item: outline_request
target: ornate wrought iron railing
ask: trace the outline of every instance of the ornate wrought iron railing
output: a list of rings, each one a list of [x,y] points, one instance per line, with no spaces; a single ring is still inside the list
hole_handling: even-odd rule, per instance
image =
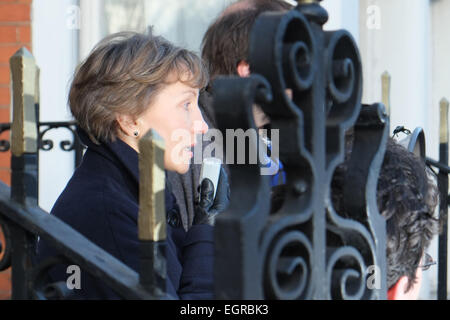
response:
[[[215,93],[215,108],[220,129],[224,131],[229,128],[256,128],[251,117],[251,105],[258,102],[271,119],[272,129],[278,129],[280,140],[280,159],[283,163],[287,179],[287,198],[278,212],[270,213],[269,180],[257,174],[257,166],[230,166],[233,195],[228,211],[218,218],[216,226],[217,258],[217,297],[231,299],[295,299],[386,299],[385,223],[376,206],[376,182],[384,153],[389,121],[382,104],[361,106],[362,73],[359,53],[351,34],[346,31],[324,32],[322,27],[328,18],[327,12],[315,1],[299,1],[299,6],[288,13],[265,13],[257,19],[253,28],[250,45],[250,61],[253,74],[249,79],[221,78],[213,85]],[[356,138],[347,181],[352,181],[343,187],[348,217],[334,210],[331,202],[330,186],[335,168],[344,160],[345,132],[354,129]],[[370,275],[367,270],[373,265],[380,271],[374,275],[379,286],[371,287],[366,284]],[[292,90],[292,98],[287,94],[287,90]]]
[[[263,13],[256,21],[251,35],[250,58],[253,75],[248,79],[229,77],[218,79],[214,84],[214,102],[220,130],[255,128],[251,111],[252,103],[259,103],[272,120],[272,129],[279,129],[279,153],[286,172],[286,197],[280,207],[271,212],[269,177],[260,175],[259,165],[230,165],[232,198],[229,208],[218,217],[215,229],[216,249],[215,286],[217,299],[386,299],[385,223],[376,206],[376,185],[389,131],[389,118],[382,104],[361,105],[362,73],[359,53],[351,34],[343,30],[326,32],[321,28],[329,16],[317,1],[299,1],[299,6],[287,13]],[[100,278],[123,298],[146,299],[170,298],[165,295],[165,218],[164,206],[154,195],[164,189],[163,160],[164,145],[151,131],[140,142],[140,206],[138,228],[142,251],[140,273],[131,269],[55,217],[37,207],[38,150],[49,150],[54,144],[43,138],[46,132],[54,127],[65,127],[73,132],[73,123],[39,123],[35,59],[23,48],[11,57],[13,81],[13,123],[0,125],[0,130],[11,128],[12,188],[0,183],[0,223],[6,238],[0,261],[0,271],[12,265],[13,299],[70,298],[71,292],[64,283],[49,283],[45,273],[50,267],[60,262],[76,264],[86,272]],[[354,130],[355,140],[346,181],[352,181],[344,186],[345,216],[332,207],[330,186],[335,168],[344,160],[345,132]],[[41,237],[59,249],[60,256],[37,265],[33,260],[36,237]],[[72,141],[59,144],[63,150],[77,149],[76,135]],[[259,145],[250,138],[247,142],[247,152],[255,151]],[[9,144],[2,142],[0,147],[7,148]]]
[[[83,154],[83,146],[80,141],[76,133],[76,123],[73,121],[62,121],[60,122],[38,122],[37,125],[39,132],[38,138],[38,142],[39,150],[45,151],[49,151],[53,149],[54,145],[53,141],[49,139],[45,139],[44,136],[50,130],[63,128],[69,130],[72,135],[72,140],[64,140],[60,142],[60,149],[67,152],[75,151],[75,157],[74,162],[76,167],[80,164]],[[3,139],[0,142],[0,152],[6,152],[10,150],[10,144],[9,140]],[[11,123],[0,123],[0,134],[11,129]]]
[[[258,18],[252,31],[250,49],[250,63],[253,75],[249,79],[229,78],[218,79],[213,86],[215,93],[214,103],[220,129],[255,128],[251,114],[251,106],[258,102],[271,119],[272,128],[280,131],[280,157],[287,177],[286,190],[287,196],[281,208],[271,213],[271,204],[266,196],[269,189],[268,180],[257,174],[257,166],[230,165],[233,195],[230,207],[226,213],[218,217],[216,228],[217,256],[217,296],[221,298],[244,299],[287,299],[295,298],[314,299],[386,299],[385,221],[378,212],[376,201],[376,185],[389,131],[389,75],[383,74],[383,100],[388,108],[381,104],[361,105],[362,71],[358,49],[351,35],[345,30],[326,32],[321,28],[328,18],[327,12],[315,1],[298,1],[299,5],[289,13],[265,13]],[[346,131],[354,131],[355,140],[343,196],[347,213],[336,212],[332,205],[330,187],[335,168],[344,160]],[[447,299],[447,272],[446,221],[448,185],[447,172],[441,170],[438,178],[441,195],[440,212],[445,225],[439,241],[439,299]],[[448,152],[441,139],[441,155],[438,164],[448,164]],[[248,148],[258,148],[249,141]],[[447,127],[446,117],[443,121]]]

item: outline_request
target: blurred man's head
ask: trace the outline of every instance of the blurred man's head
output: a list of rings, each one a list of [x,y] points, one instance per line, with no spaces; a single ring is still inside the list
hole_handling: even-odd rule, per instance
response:
[[[249,39],[252,27],[257,17],[262,13],[268,11],[286,11],[291,9],[293,6],[282,0],[244,0],[235,2],[224,10],[217,20],[212,23],[205,34],[202,43],[202,57],[206,62],[209,67],[210,75],[212,80],[220,74],[225,75],[232,75],[249,76],[248,58],[249,52]]]
[[[377,188],[377,202],[379,211],[386,220],[386,228],[387,236],[386,245],[388,298],[394,300],[417,299],[421,285],[423,266],[430,262],[426,259],[426,251],[434,235],[438,232],[439,222],[434,213],[438,200],[438,190],[432,176],[422,160],[390,138],[387,143],[384,159],[379,176]],[[333,204],[338,213],[345,214],[345,208],[342,208],[342,186],[348,162],[344,162],[336,171],[333,183]]]
[[[211,81],[215,79],[218,75],[237,75],[241,77],[246,77],[250,76],[251,68],[248,62],[249,52],[249,39],[253,25],[259,15],[264,12],[269,11],[277,11],[279,12],[291,10],[293,6],[282,0],[242,0],[234,3],[225,9],[217,19],[209,27],[203,38],[202,45],[202,57],[207,64],[210,74]],[[254,106],[253,113],[256,126],[260,129],[271,121],[264,113],[259,106]]]

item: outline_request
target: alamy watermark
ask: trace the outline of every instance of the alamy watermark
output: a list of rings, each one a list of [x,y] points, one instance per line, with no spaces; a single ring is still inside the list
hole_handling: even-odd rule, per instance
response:
[[[371,290],[381,290],[381,269],[376,265],[370,265],[365,271],[365,275],[367,276],[366,283],[366,287]],[[69,290],[81,289],[81,268],[77,265],[69,265],[66,270],[66,273],[70,276],[68,276],[66,281],[66,285]]]
[[[197,164],[202,164],[204,158],[215,157],[221,159],[224,164],[260,164],[260,175],[273,175],[277,173],[279,169],[279,129],[273,129],[269,130],[265,129],[256,129],[250,128],[245,131],[242,129],[226,129],[224,138],[222,131],[215,129],[210,129],[198,139],[193,151],[193,156],[192,163]],[[177,129],[172,132],[171,140],[176,143],[175,147],[171,150],[171,158],[174,163],[183,164],[191,163],[191,160],[180,156],[181,152],[188,146],[193,144],[191,132],[185,129]],[[203,122],[197,121],[194,124],[194,131],[198,132]],[[270,140],[266,137],[270,135]]]
[[[75,5],[71,5],[67,7],[66,12],[66,27],[70,30],[78,30],[80,29],[81,19],[81,10],[79,6]]]
[[[375,5],[371,5],[367,7],[366,11],[367,15],[366,26],[369,30],[380,30],[381,28],[381,10],[379,6]]]
[[[366,269],[366,273],[368,276],[366,281],[366,285],[368,289],[373,290],[377,290],[381,289],[381,270],[379,267],[375,265],[371,265]]]
[[[69,274],[69,275],[66,281],[66,285],[68,289],[72,290],[77,289],[81,289],[81,270],[79,266],[77,265],[69,265],[66,270],[66,273]]]

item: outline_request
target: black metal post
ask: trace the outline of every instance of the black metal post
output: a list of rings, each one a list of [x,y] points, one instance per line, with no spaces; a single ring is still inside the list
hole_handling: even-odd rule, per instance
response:
[[[11,223],[12,258],[12,299],[30,299],[28,287],[28,282],[27,275],[32,267],[32,262],[31,258],[33,254],[35,246],[34,237],[20,226]],[[25,206],[38,206],[38,160],[37,153],[31,153],[17,157],[13,155],[11,161],[12,180],[11,187],[11,199]]]
[[[33,57],[26,48],[21,48],[10,59],[13,93],[13,106],[12,110],[13,118],[11,129],[11,147],[12,151],[11,166],[12,171],[11,184],[11,199],[24,207],[36,207],[38,196],[38,157],[37,150],[38,124],[36,105],[38,101],[36,94],[38,71]],[[34,246],[32,235],[20,226],[12,223],[11,228],[12,266],[12,299],[30,299],[27,275],[32,266],[31,257],[33,253],[30,249]]]
[[[439,237],[438,244],[438,289],[437,296],[438,300],[447,300],[447,253],[448,247],[447,243],[448,233],[448,174],[446,170],[439,169],[438,180],[438,186],[441,197],[440,198],[440,202],[439,211],[442,223],[442,231]],[[444,165],[448,166],[448,137],[449,139],[448,130],[448,106],[449,104],[447,100],[443,99],[440,104],[440,134],[439,157],[439,162]]]

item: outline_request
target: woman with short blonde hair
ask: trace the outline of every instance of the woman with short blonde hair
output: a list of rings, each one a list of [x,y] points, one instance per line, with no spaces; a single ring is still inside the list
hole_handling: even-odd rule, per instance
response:
[[[135,270],[139,272],[139,246],[137,228],[139,177],[138,170],[138,141],[150,129],[156,130],[165,142],[164,164],[166,169],[182,174],[187,172],[197,134],[205,133],[208,129],[198,108],[198,92],[208,83],[208,75],[202,60],[191,51],[175,46],[161,36],[126,32],[111,35],[100,42],[82,64],[76,70],[69,94],[70,109],[77,123],[80,138],[87,147],[83,160],[50,212],[64,221],[98,245]],[[201,186],[200,199],[195,205],[195,224],[187,232],[182,228],[177,204],[168,184],[165,191],[166,209],[168,223],[166,251],[167,267],[167,292],[174,297],[192,299],[208,299],[213,297],[213,217],[225,208],[230,197],[226,175],[222,169],[215,199],[212,198],[212,182],[206,179]],[[77,297],[92,299],[119,298],[99,280],[87,274],[82,277],[81,289],[74,292]],[[57,255],[56,251],[41,240],[38,245],[38,260]],[[59,266],[50,271],[49,275],[52,281],[65,281],[67,277],[64,266]],[[181,131],[187,136],[181,140],[173,139],[174,132]]]

